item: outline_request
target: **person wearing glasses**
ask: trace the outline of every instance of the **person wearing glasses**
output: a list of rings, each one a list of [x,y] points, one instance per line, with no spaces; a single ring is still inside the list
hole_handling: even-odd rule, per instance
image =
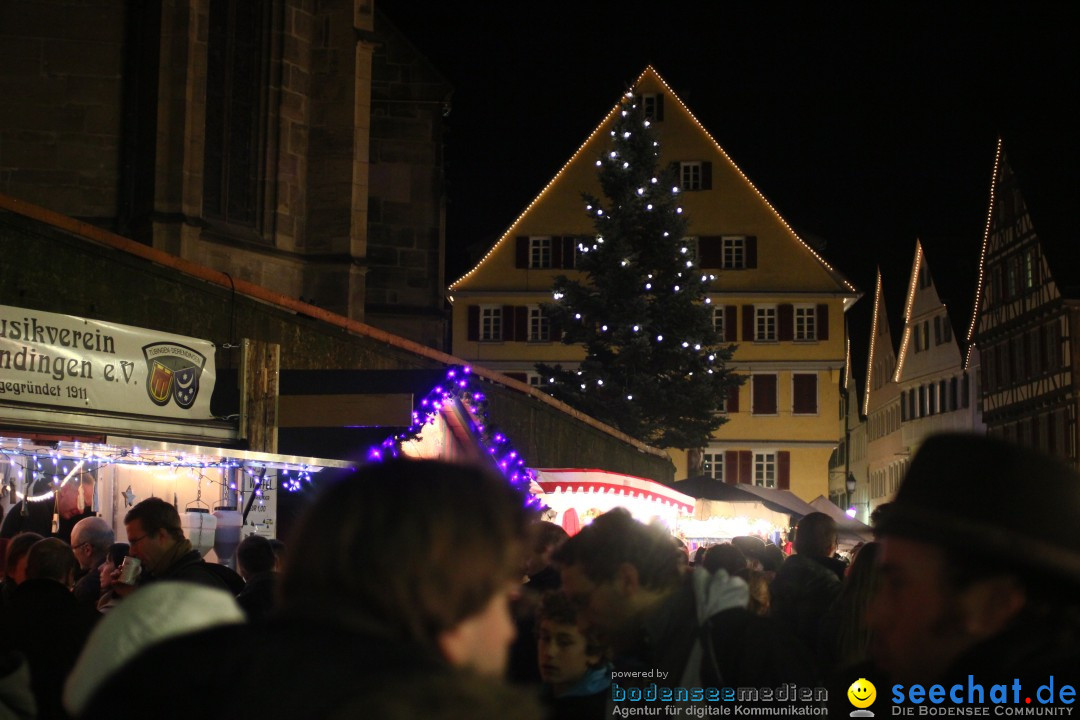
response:
[[[74,585],[73,592],[77,600],[91,609],[96,609],[101,590],[99,569],[106,557],[108,551],[115,539],[113,529],[101,517],[88,517],[79,521],[71,531],[71,548],[79,565],[81,576]]]
[[[184,535],[178,511],[173,505],[160,498],[151,497],[138,503],[128,511],[124,519],[130,555],[142,562],[142,572],[134,586],[118,582],[113,584],[113,593],[120,597],[128,595],[138,586],[154,580],[176,580],[196,583],[225,590],[234,596],[243,588],[243,579],[237,588],[225,574],[235,572],[218,564],[207,563]],[[119,576],[119,569],[113,574]]]

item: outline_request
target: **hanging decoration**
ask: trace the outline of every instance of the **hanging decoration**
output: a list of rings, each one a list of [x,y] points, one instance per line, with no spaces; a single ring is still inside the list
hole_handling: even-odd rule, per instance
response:
[[[520,490],[526,498],[527,505],[539,508],[541,501],[529,491],[536,474],[525,465],[525,460],[512,446],[506,436],[491,423],[488,414],[486,397],[468,366],[452,366],[447,372],[443,382],[436,386],[418,403],[411,416],[411,425],[405,431],[389,437],[379,445],[371,448],[367,455],[368,460],[378,462],[401,454],[401,443],[418,438],[425,427],[435,422],[443,408],[452,403],[457,403],[465,412],[473,436],[477,438],[485,452],[511,485]]]

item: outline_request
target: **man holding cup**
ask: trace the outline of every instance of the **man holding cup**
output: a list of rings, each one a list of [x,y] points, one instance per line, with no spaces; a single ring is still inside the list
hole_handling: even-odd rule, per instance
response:
[[[163,499],[151,497],[138,503],[127,512],[124,521],[130,550],[123,566],[130,567],[132,557],[141,564],[141,574],[134,584],[123,581],[121,574],[125,569],[117,568],[114,592],[122,597],[133,591],[136,586],[152,580],[176,580],[197,583],[225,590],[234,596],[239,590],[234,590],[222,573],[205,562],[200,554],[185,537],[181,525],[179,514],[175,507]],[[126,570],[129,575],[135,571]]]

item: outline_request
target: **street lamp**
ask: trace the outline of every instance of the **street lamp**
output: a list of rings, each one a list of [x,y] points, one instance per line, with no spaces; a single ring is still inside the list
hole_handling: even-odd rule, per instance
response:
[[[854,506],[854,494],[856,489],[857,483],[855,476],[849,472],[846,477],[845,482],[845,486],[848,497],[848,506]]]

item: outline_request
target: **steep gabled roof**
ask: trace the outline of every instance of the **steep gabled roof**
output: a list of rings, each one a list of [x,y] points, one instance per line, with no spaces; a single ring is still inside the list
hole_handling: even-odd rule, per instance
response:
[[[869,414],[870,402],[874,390],[873,383],[874,362],[876,358],[888,357],[891,362],[895,357],[895,351],[891,333],[891,326],[886,309],[881,269],[878,268],[876,276],[871,332],[866,369],[866,381],[862,412],[864,416]]]
[[[960,354],[948,358],[949,362],[960,362],[963,357],[962,342],[950,317],[948,306],[940,296],[937,289],[936,280],[930,268],[929,262],[921,240],[916,240],[915,254],[912,265],[907,298],[904,311],[904,331],[901,343],[900,355],[895,369],[894,380],[898,382],[904,379],[905,366],[912,335],[918,332],[919,318],[931,315],[936,318],[941,318],[940,309],[945,309],[945,320],[951,330],[948,336],[942,335],[943,340],[936,338],[932,356],[935,363],[940,363],[950,347],[956,347]],[[916,365],[914,370],[917,376],[921,372],[930,371],[941,366],[927,366],[924,353]],[[926,283],[920,281],[921,276],[925,276]]]
[[[909,278],[908,287],[903,316],[904,327],[896,369],[894,375],[894,380],[899,381],[902,377],[904,365],[912,333],[912,320],[919,278],[924,260],[923,249],[920,241],[916,240],[915,254]]]
[[[1080,299],[1080,247],[1077,242],[1076,199],[1080,192],[1080,160],[1076,141],[1062,142],[1063,134],[1045,131],[1039,135],[999,137],[996,145],[978,273],[978,280],[966,338],[971,344],[977,327],[981,300],[985,286],[986,256],[991,235],[995,227],[995,209],[1001,187],[1016,184],[1054,282],[1062,296],[1068,299]],[[1073,128],[1069,136],[1076,136]]]
[[[800,236],[753,183],[694,115],[682,100],[652,66],[647,66],[634,83],[636,89],[648,78],[659,83],[670,96],[689,117],[722,158],[730,165],[764,206],[768,208],[794,241],[803,247],[821,266],[836,284],[838,290],[857,294],[857,288],[831,265],[808,243]],[[570,165],[575,163],[583,151],[614,118],[615,114],[621,107],[618,101],[610,111],[563,166],[541,191],[518,216],[491,248],[476,264],[472,269],[449,285],[450,292],[460,289],[461,284],[480,268],[493,254],[512,239],[519,224],[557,182]]]
[[[999,180],[999,169],[1001,165],[1002,153],[1002,139],[998,137],[990,186],[986,220],[983,235],[979,261],[978,279],[971,311],[971,317],[966,336],[969,347],[973,344],[974,334],[977,327],[983,289],[985,285],[986,257],[993,218],[995,197]],[[969,365],[970,357],[970,351],[965,359],[965,366]]]

